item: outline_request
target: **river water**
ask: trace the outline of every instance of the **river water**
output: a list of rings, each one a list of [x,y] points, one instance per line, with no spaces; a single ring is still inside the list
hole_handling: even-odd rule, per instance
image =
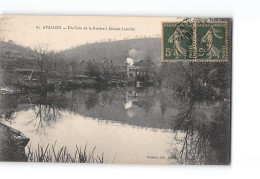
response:
[[[86,90],[62,91],[57,91],[45,94],[12,94],[0,95],[0,105],[1,119],[3,123],[20,131],[27,137],[30,138],[29,146],[34,149],[39,145],[44,146],[56,144],[54,145],[58,148],[65,145],[72,154],[76,151],[76,145],[83,148],[87,143],[87,148],[90,153],[95,146],[95,154],[101,156],[104,152],[104,159],[105,163],[127,163],[160,164],[224,164],[229,162],[230,142],[230,102],[225,102],[193,101],[190,99],[176,96],[171,90],[151,87],[142,89],[128,87],[126,88],[113,88],[102,91],[91,89]]]

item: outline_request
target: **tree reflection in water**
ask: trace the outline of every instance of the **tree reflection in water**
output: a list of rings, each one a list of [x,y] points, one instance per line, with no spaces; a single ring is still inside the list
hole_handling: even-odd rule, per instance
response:
[[[37,128],[36,132],[38,133],[45,132],[45,128],[48,126],[50,126],[58,120],[61,116],[59,109],[58,109],[54,106],[53,106],[38,104],[38,105],[34,107],[34,111],[36,115],[35,120],[34,118],[35,123],[34,128],[35,126]]]
[[[31,109],[33,110],[35,114],[35,118],[28,122],[28,124],[30,123],[34,123],[34,128],[36,131],[36,133],[45,133],[45,128],[48,127],[52,126],[55,122],[62,117],[60,111],[59,106],[57,102],[59,102],[59,100],[58,100],[52,96],[43,95],[38,99]]]
[[[174,122],[172,126],[173,135],[174,135],[173,143],[175,143],[170,150],[170,159],[172,163],[183,164],[229,164],[230,160],[230,102],[224,102],[209,104],[198,102],[191,100],[188,108],[180,112],[178,115],[174,117]]]

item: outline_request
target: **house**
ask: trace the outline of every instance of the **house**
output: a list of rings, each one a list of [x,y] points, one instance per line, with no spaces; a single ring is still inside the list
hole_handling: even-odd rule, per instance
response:
[[[75,80],[80,82],[85,81],[88,79],[89,79],[89,77],[85,75],[80,74],[76,74],[74,78],[75,78]]]
[[[109,62],[105,57],[100,64],[99,63],[100,68],[105,75],[108,75],[104,77],[113,78],[125,78],[126,70],[126,65],[124,64],[119,64],[113,63],[113,60],[109,60]]]
[[[130,78],[144,77],[146,76],[147,78],[154,69],[153,64],[153,62],[149,61],[148,62],[144,60],[139,60],[141,61],[136,62],[135,61],[133,65],[128,65],[127,68],[127,77]]]
[[[75,61],[71,61],[69,67],[69,72],[70,74],[74,74],[78,73],[83,74],[85,72],[85,68],[87,64],[87,61],[83,60],[79,63]]]
[[[23,79],[23,80],[37,83],[38,81],[39,83],[40,76],[45,74],[45,71],[42,71],[41,73],[41,71],[37,69],[25,68],[17,68],[13,70],[15,71],[13,72],[19,73],[17,74],[22,75]]]

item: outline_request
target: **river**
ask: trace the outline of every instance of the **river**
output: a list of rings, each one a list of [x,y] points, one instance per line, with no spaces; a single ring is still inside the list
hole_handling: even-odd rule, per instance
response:
[[[34,150],[38,145],[45,146],[54,144],[58,148],[64,145],[73,154],[78,146],[83,147],[87,144],[88,153],[95,147],[95,154],[100,155],[104,154],[104,163],[111,163],[176,164],[221,164],[228,163],[230,158],[230,102],[226,101],[196,101],[183,97],[176,96],[171,90],[162,88],[149,87],[141,89],[132,87],[126,87],[124,88],[112,88],[100,91],[92,89],[85,90],[63,91],[57,91],[44,94],[31,93],[23,94],[10,94],[0,95],[0,109],[1,119],[3,123],[20,131],[27,137],[30,138],[29,146]]]

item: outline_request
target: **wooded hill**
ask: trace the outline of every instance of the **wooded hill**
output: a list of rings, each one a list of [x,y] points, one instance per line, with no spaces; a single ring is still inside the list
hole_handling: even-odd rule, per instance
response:
[[[130,57],[136,61],[146,58],[148,54],[155,64],[160,63],[161,45],[160,38],[141,38],[139,39],[135,39],[123,40],[107,42],[101,42],[89,44],[86,44],[65,50],[61,51],[65,58],[69,60],[74,60],[78,62],[91,60],[95,60],[97,62],[101,62],[105,57],[110,63],[112,59],[114,64],[125,64],[125,59]],[[31,59],[36,54],[32,49],[15,44],[11,41],[7,42],[0,41],[0,46],[1,54],[7,55],[9,59],[11,57],[12,59],[27,58]],[[129,53],[132,51],[134,52],[133,54]]]
[[[135,39],[125,40],[106,42],[102,42],[82,45],[71,49],[65,50],[63,52],[65,56],[71,59],[75,59],[80,61],[84,60],[88,61],[93,59],[98,62],[101,62],[105,57],[109,62],[113,59],[113,63],[120,64],[124,64],[126,58],[130,57],[137,61],[142,59],[149,55],[156,64],[160,63],[161,47],[161,38],[141,38],[139,39]],[[129,53],[132,49],[135,53],[132,57]]]
[[[32,58],[34,56],[35,52],[34,52],[28,47],[24,47],[16,44],[11,41],[6,42],[2,41],[0,41],[0,47],[1,55],[7,55],[12,57],[21,58],[21,57],[24,58]]]

